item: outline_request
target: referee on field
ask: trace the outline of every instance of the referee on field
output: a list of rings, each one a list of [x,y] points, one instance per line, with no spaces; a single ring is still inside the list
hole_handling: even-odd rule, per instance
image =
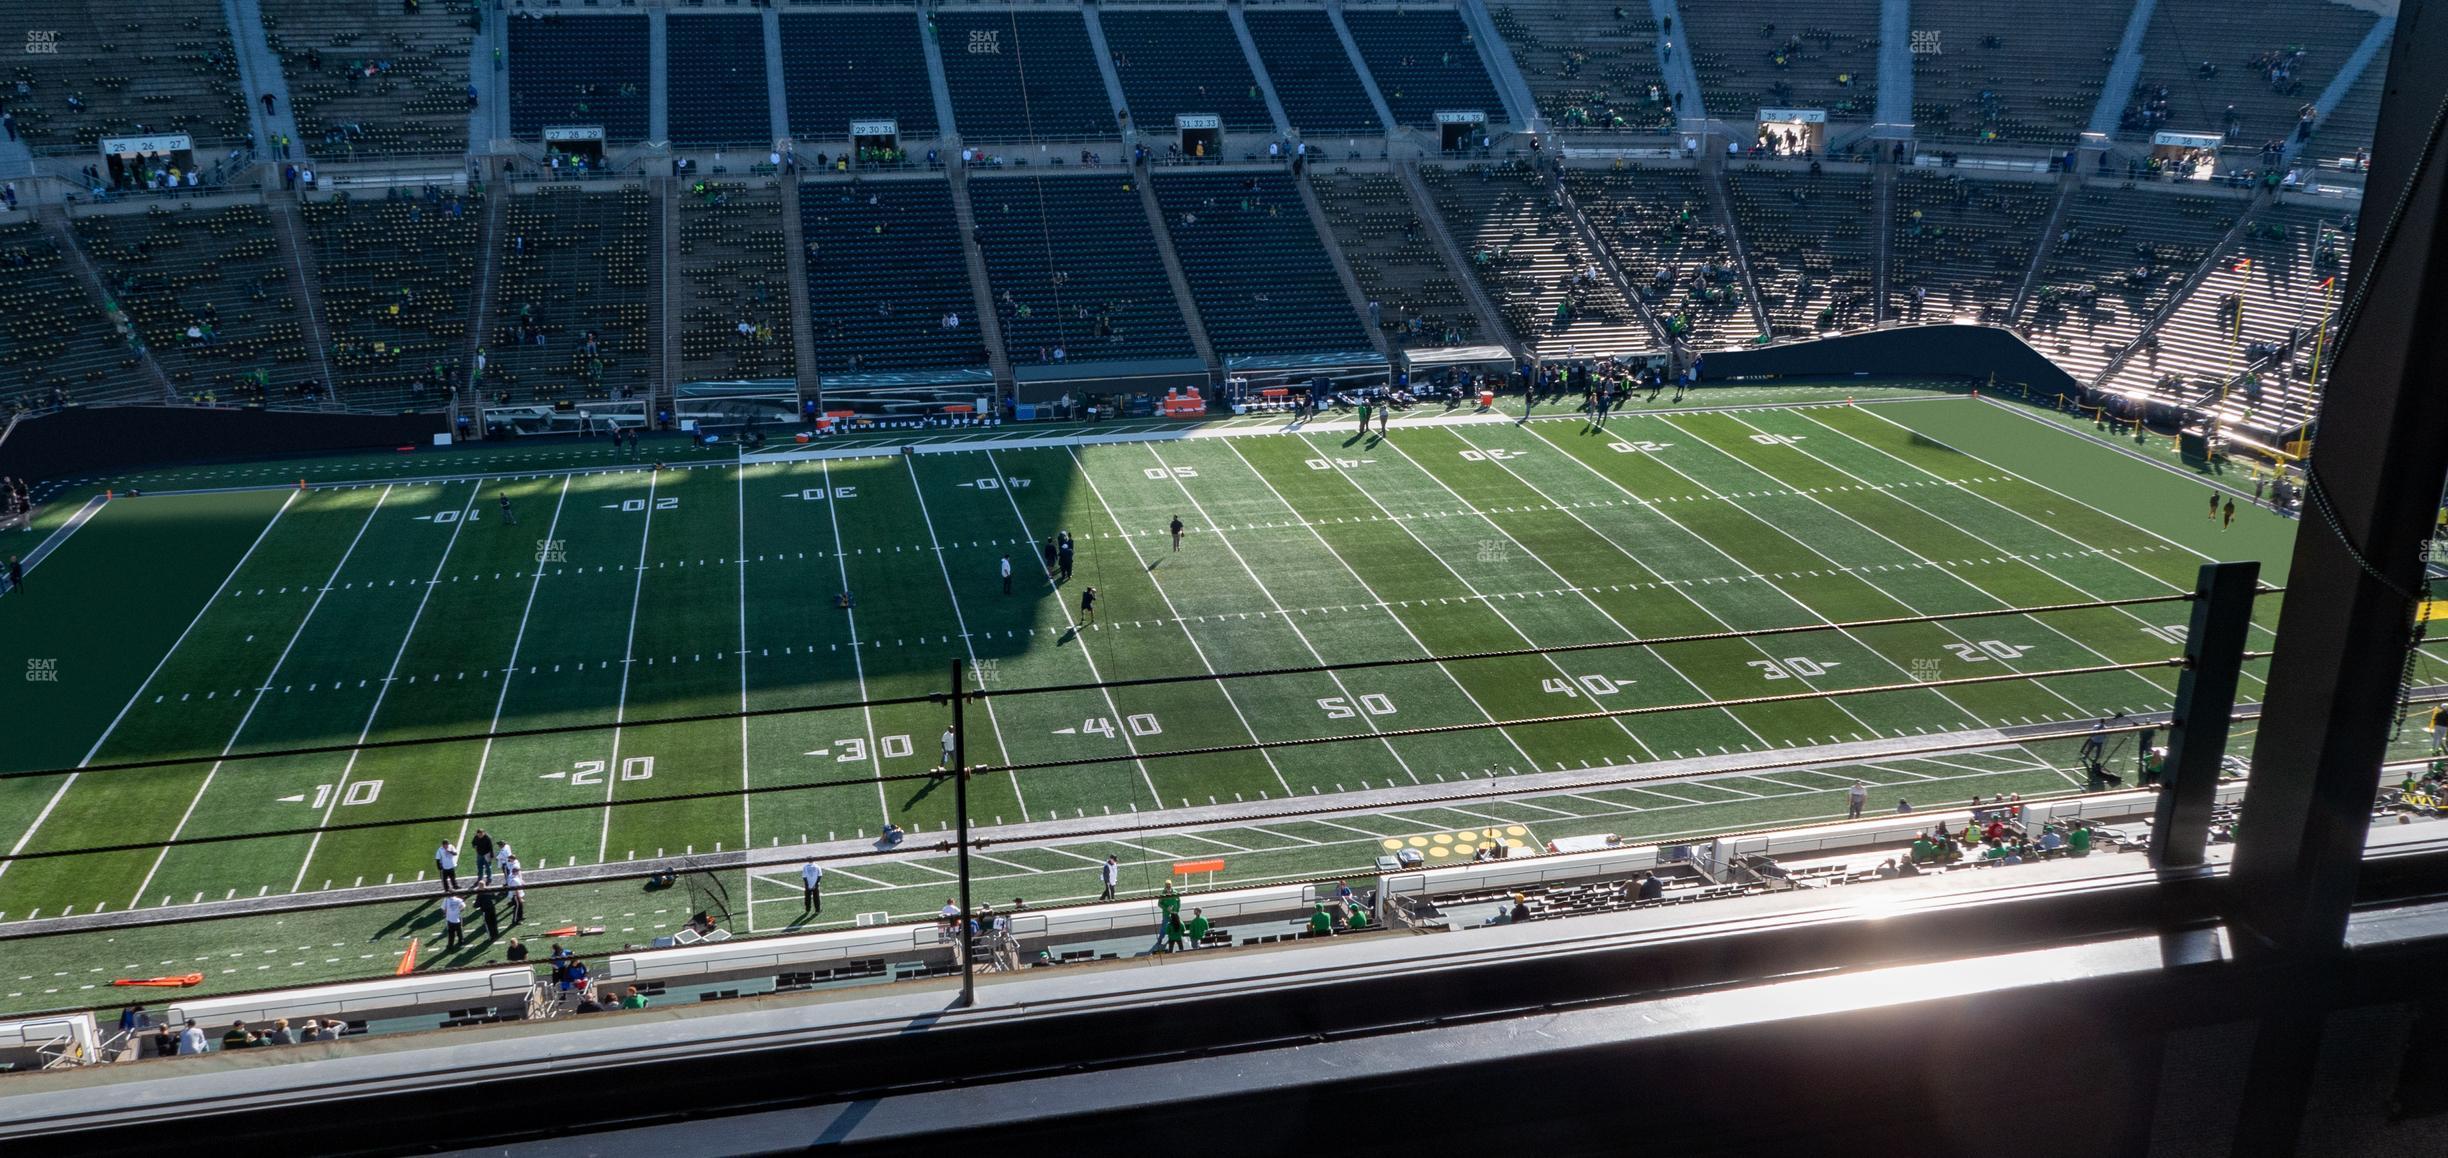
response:
[[[800,871],[803,883],[804,912],[809,915],[821,915],[821,883],[825,870],[811,859],[804,863]]]

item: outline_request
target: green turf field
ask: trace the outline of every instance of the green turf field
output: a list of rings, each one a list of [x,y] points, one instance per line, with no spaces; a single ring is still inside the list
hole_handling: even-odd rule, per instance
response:
[[[2001,406],[1961,398],[1622,416],[1599,431],[1576,419],[1403,427],[1362,439],[1346,420],[1281,434],[1280,418],[1193,438],[748,463],[702,454],[669,465],[425,457],[486,478],[318,467],[319,487],[156,494],[107,502],[0,605],[0,663],[56,674],[20,688],[6,765],[23,770],[177,757],[174,766],[0,780],[0,845],[22,855],[123,845],[127,850],[18,860],[0,870],[0,925],[135,908],[205,914],[236,900],[431,879],[435,844],[483,825],[534,871],[751,849],[784,864],[728,874],[745,933],[796,926],[795,845],[871,839],[888,820],[917,836],[907,853],[845,868],[824,925],[861,911],[930,912],[950,888],[949,859],[928,851],[954,814],[949,783],[930,778],[948,709],[924,703],[661,725],[662,717],[850,703],[942,691],[958,657],[987,691],[1715,633],[2177,593],[2208,554],[2283,562],[2294,524],[2248,508],[2230,529],[2203,517],[2207,486]],[[2186,607],[2168,603],[1283,676],[993,697],[972,712],[972,763],[1081,763],[978,777],[970,797],[981,826],[1073,821],[1098,835],[988,848],[983,898],[1093,896],[1093,862],[1114,851],[1152,888],[1172,859],[1226,856],[1229,883],[1365,870],[1386,841],[1459,834],[1703,833],[1840,814],[1850,777],[1939,797],[2068,790],[2067,752],[1997,743],[1980,755],[1600,789],[1301,821],[1189,824],[1167,815],[1213,805],[1275,815],[1353,794],[1647,765],[2164,709],[2173,670],[2125,671],[1391,738],[1400,729],[2164,659],[2178,653]],[[97,975],[284,945],[215,984],[275,984],[381,972],[401,933],[439,919],[427,906],[395,905],[58,937],[58,980],[4,970],[0,1009],[61,1005]],[[644,932],[677,922],[624,882],[542,890],[533,917]],[[593,731],[240,761],[231,755],[584,724],[620,724]],[[1066,529],[1079,544],[1072,577],[1050,582],[1036,545]],[[1344,742],[1183,758],[1172,750],[1320,737]],[[184,486],[235,485],[299,472],[270,463]],[[2267,663],[2252,663],[2242,696],[2258,700]],[[1080,595],[1097,587],[1096,623],[1082,624]]]

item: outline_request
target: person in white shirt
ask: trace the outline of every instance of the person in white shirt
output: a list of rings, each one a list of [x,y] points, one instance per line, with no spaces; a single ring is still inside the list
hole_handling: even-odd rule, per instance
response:
[[[463,936],[464,901],[455,892],[446,894],[442,906],[446,937],[445,948],[455,950],[462,946]]]
[[[941,735],[941,769],[948,772],[954,769],[956,756],[955,750],[956,738],[953,730],[948,726]]]
[[[437,847],[434,857],[445,893],[456,892],[458,885],[456,877],[456,868],[458,860],[458,851],[453,843],[446,839]]]
[[[1100,900],[1114,900],[1119,880],[1119,870],[1118,857],[1110,855],[1100,870],[1102,889]]]
[[[1004,555],[1000,562],[1000,575],[1003,587],[1003,593],[1007,595],[1012,594],[1012,586],[1013,568],[1008,555]]]
[[[186,1023],[179,1037],[178,1052],[180,1056],[198,1055],[207,1052],[207,1041],[204,1031],[198,1024],[191,1020]]]
[[[821,915],[821,882],[825,870],[811,859],[802,865],[800,872],[803,882],[805,912],[809,915]]]

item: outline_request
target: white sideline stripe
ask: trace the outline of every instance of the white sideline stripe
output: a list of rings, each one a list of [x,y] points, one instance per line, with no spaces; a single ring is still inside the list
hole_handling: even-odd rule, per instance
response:
[[[249,704],[217,759],[207,773],[173,831],[160,849],[126,907],[138,908],[154,877],[212,784],[220,766],[235,746],[255,711],[268,696],[259,693],[250,699]],[[375,520],[393,488],[387,484],[373,507],[301,619],[270,670],[261,682],[267,686],[274,682],[289,655],[341,574],[353,552]]]
[[[1075,451],[1066,450],[1066,456],[1134,557],[1134,561],[1144,569],[1145,561],[1140,558],[1136,544],[1124,531],[1124,525],[1117,514],[1105,500],[1086,467]],[[1143,571],[1166,608],[1168,617],[1177,625],[1203,667],[1211,676],[1216,674],[1216,669],[1179,613],[1162,584],[1156,581],[1152,572]],[[1104,682],[1090,657],[1085,634],[1079,631],[1059,588],[1054,588],[1054,603],[1073,629],[1073,638],[1080,643],[1083,657],[1089,660],[1092,677],[1100,684]],[[1218,680],[1216,685],[1253,743],[1264,744],[1226,684]],[[1268,748],[1260,747],[1257,751],[1288,797],[1294,793]],[[1138,765],[1154,800],[1161,807],[1164,797],[1154,784],[1151,774],[1142,760]],[[1029,533],[1025,518],[1021,517],[1007,481],[1002,486],[1025,533]],[[1122,714],[1107,690],[1104,697],[1117,720]],[[999,464],[989,452],[988,459],[1001,480],[1003,475]],[[1136,754],[1136,745],[1125,735],[1125,741]],[[1051,589],[1055,585],[1050,575],[1046,581]]]
[[[973,672],[978,667],[973,635],[967,626],[959,592],[950,574],[946,552],[931,517],[931,511],[924,494],[924,485],[915,472],[914,459],[905,455],[903,460],[932,547],[961,638]],[[1011,751],[1000,728],[999,714],[990,698],[985,703],[986,713],[998,747],[1007,761],[1011,759]],[[1025,798],[1019,800],[1024,822],[1029,818]],[[1015,795],[1021,790],[1014,772],[1011,777]],[[968,756],[964,744],[963,757]]]
[[[100,496],[92,496],[59,528],[49,535],[22,559],[21,570],[31,573],[48,556],[63,546],[68,538],[97,515],[110,500]]]
[[[619,778],[621,737],[631,673],[633,669],[635,635],[655,508],[654,499],[661,472],[649,473],[649,490],[646,498],[645,519],[635,571],[632,607],[629,619],[612,739],[611,758],[607,765],[605,806],[597,862],[602,862],[608,855],[609,830],[612,818],[610,807]]]
[[[458,539],[469,520],[468,516],[481,492],[481,487],[471,486],[471,490],[431,575],[426,582],[412,617],[368,711],[366,720],[333,789],[292,885],[292,893],[300,890],[319,846],[323,826],[327,826],[345,794],[352,774],[419,624]]]
[[[142,696],[203,617],[216,605],[231,581],[243,568],[300,492],[292,491],[202,606],[98,738],[80,762],[80,767],[91,763],[109,737]],[[10,850],[8,860],[0,860],[0,875],[4,875],[79,777],[79,773],[71,771]]]
[[[544,573],[543,561],[539,559],[532,575],[530,588],[514,638],[495,706],[484,743],[457,839],[453,843],[462,845],[466,842],[475,808],[494,743],[490,733],[497,732],[509,692],[517,671],[517,662],[531,614]],[[565,475],[547,531],[547,543],[553,539],[574,475]]]

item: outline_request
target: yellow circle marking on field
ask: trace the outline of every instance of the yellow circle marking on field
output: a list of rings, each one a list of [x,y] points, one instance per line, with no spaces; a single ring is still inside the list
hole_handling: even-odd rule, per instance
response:
[[[1520,825],[1513,825],[1507,827],[1505,831],[1508,835],[1518,837],[1527,835],[1527,831],[1525,827]]]
[[[1429,849],[1429,856],[1436,858],[1442,858],[1451,855],[1451,849],[1440,846]]]
[[[1429,843],[1427,838],[1420,836],[1415,836],[1408,838],[1407,843],[1413,847],[1426,847]]]
[[[1441,845],[1450,844],[1454,839],[1451,835],[1443,833],[1436,833],[1431,838],[1436,844]]]
[[[1400,839],[1396,838],[1383,839],[1381,843],[1384,848],[1390,850],[1398,850],[1404,846],[1404,842]]]
[[[1454,846],[1454,850],[1457,855],[1473,853],[1477,850],[1478,845],[1468,842],[1459,842]]]

